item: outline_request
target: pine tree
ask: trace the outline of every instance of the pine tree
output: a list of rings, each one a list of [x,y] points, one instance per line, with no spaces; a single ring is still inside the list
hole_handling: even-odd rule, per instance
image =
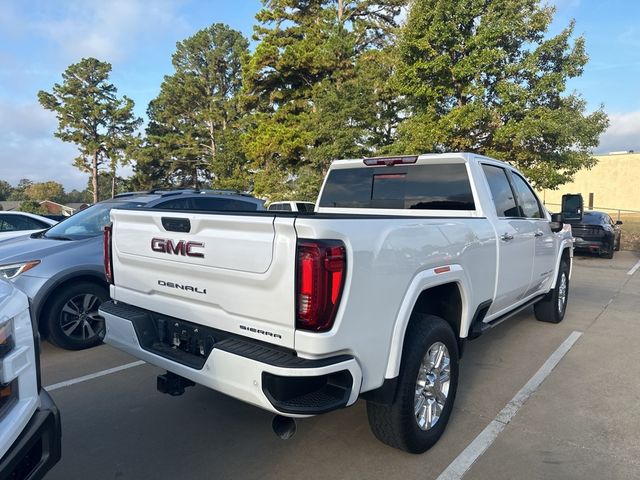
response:
[[[367,69],[365,59],[373,60],[375,53],[393,41],[393,34],[401,7],[407,0],[309,0],[305,1],[269,0],[258,14],[254,37],[258,43],[244,70],[243,106],[251,113],[245,138],[245,148],[256,175],[256,193],[267,196],[272,200],[289,197],[312,199],[317,192],[323,174],[332,159],[361,155],[371,149],[373,112],[377,108],[375,98],[378,93],[371,82],[380,78],[373,75],[374,69]]]
[[[58,121],[58,128],[54,135],[66,142],[74,143],[78,147],[79,155],[75,160],[74,165],[81,170],[91,174],[93,201],[97,202],[99,197],[98,178],[101,166],[108,165],[113,171],[115,167],[111,162],[134,141],[134,132],[141,123],[141,119],[135,117],[133,111],[134,101],[125,96],[118,98],[116,87],[108,81],[111,70],[111,64],[92,58],[83,58],[80,62],[70,65],[62,75],[63,80],[62,84],[55,84],[51,92],[42,91],[38,92],[38,99],[43,107],[56,113]]]
[[[395,83],[399,94],[407,100],[409,108],[399,130],[400,141],[394,148],[399,152],[469,151],[484,154],[510,162],[519,168],[540,188],[553,188],[570,180],[577,170],[594,165],[591,149],[597,146],[599,135],[607,128],[608,120],[602,108],[586,115],[586,102],[576,93],[566,93],[567,80],[581,75],[588,58],[583,37],[573,38],[574,22],[556,36],[545,38],[554,13],[554,7],[544,6],[537,0],[414,0],[399,42],[399,62]]]
[[[243,167],[245,160],[239,145],[238,123],[241,113],[238,108],[236,94],[242,85],[241,63],[248,50],[248,42],[241,33],[221,24],[215,24],[176,44],[178,46],[171,60],[176,73],[165,77],[158,97],[151,102],[148,109],[149,123],[147,130],[147,141],[137,168],[139,181],[158,182],[199,187],[202,180],[213,178],[215,187],[230,186],[245,188],[247,183]]]

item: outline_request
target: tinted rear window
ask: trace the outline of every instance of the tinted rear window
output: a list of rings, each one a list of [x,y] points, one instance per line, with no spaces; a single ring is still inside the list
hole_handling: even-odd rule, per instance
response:
[[[610,222],[606,222],[603,214],[595,212],[585,212],[583,215],[583,220],[580,222],[573,222],[576,223],[580,223],[590,225],[601,225]]]
[[[424,165],[338,169],[330,171],[320,202],[320,207],[359,208],[448,210],[475,210],[472,192],[465,164],[430,164]]]

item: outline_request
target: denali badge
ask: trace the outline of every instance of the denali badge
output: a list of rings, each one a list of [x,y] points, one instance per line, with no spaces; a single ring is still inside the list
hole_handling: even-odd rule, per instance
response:
[[[157,252],[178,255],[193,257],[204,258],[204,253],[192,251],[195,248],[203,248],[205,243],[180,240],[175,245],[172,239],[153,238],[151,241],[151,249]]]
[[[206,289],[200,289],[196,287],[190,285],[186,285],[160,280],[158,280],[158,285],[166,287],[178,289],[186,291],[190,291],[196,293],[202,294],[206,294]]]

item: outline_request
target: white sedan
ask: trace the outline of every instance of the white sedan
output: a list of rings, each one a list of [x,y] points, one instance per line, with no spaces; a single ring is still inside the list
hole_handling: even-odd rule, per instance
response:
[[[25,212],[8,211],[6,212],[0,211],[0,240],[4,240],[10,238],[43,230],[52,226],[58,223],[57,221],[37,215]]]

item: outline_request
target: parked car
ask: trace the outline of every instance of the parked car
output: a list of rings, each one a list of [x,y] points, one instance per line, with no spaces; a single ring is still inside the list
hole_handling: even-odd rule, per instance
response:
[[[58,221],[41,216],[25,212],[7,211],[9,212],[0,212],[0,241],[18,236],[22,236],[26,234],[30,234],[50,227],[58,223]]]
[[[41,387],[40,380],[39,351],[39,338],[38,331],[30,315],[28,300],[25,295],[8,282],[0,280],[0,478],[13,480],[32,479],[39,479],[59,461],[61,454],[61,427],[59,411],[48,393]]]
[[[431,448],[444,432],[456,396],[459,360],[466,341],[477,337],[531,304],[539,321],[561,323],[566,313],[573,253],[571,235],[564,231],[560,215],[550,215],[520,172],[503,162],[472,154],[454,153],[336,161],[331,165],[318,199],[317,215],[259,212],[237,216],[174,212],[170,229],[162,228],[163,214],[151,209],[111,211],[112,224],[105,233],[105,264],[110,274],[112,300],[100,306],[107,325],[106,342],[168,372],[158,377],[158,390],[177,396],[196,382],[276,414],[273,430],[285,438],[294,432],[293,418],[321,414],[351,405],[364,397],[372,433],[389,445],[415,453]],[[182,245],[179,253],[166,245]]]
[[[221,211],[251,211],[264,210],[264,202],[251,196],[232,193],[186,190],[173,191],[158,191],[122,194],[113,199],[101,202],[79,212],[45,231],[13,238],[0,243],[0,278],[9,279],[28,295],[42,335],[58,346],[68,349],[84,349],[100,343],[104,335],[104,321],[97,311],[100,304],[109,298],[103,263],[102,236],[104,227],[109,221],[109,213],[112,208],[135,208],[144,206],[155,209],[174,210]]]
[[[582,220],[573,221],[569,221],[574,239],[574,248],[578,251],[587,251],[598,254],[609,259],[613,258],[614,252],[620,250],[621,236],[621,226],[623,222],[619,220],[614,222],[606,212],[596,211],[584,211]]]
[[[277,202],[272,202],[268,207],[268,211],[284,211],[299,212],[303,213],[308,212],[313,212],[315,208],[315,204],[311,202],[301,201],[279,201]]]

